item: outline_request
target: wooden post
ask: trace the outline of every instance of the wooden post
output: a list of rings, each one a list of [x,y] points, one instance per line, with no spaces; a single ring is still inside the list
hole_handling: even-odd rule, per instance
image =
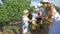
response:
[[[6,34],[6,27],[4,25],[3,30],[3,34]]]

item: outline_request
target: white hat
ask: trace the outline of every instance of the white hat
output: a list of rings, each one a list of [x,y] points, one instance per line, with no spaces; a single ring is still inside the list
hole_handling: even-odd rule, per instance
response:
[[[44,0],[41,2],[50,2],[48,0]]]
[[[28,13],[29,11],[28,10],[24,10],[23,13],[24,14]]]
[[[46,0],[42,0],[41,4],[42,3],[53,3],[50,1]]]
[[[39,10],[39,9],[35,4],[35,8],[34,11]]]

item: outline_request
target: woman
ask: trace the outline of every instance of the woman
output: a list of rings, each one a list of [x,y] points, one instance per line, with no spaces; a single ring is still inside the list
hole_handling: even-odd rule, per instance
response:
[[[53,5],[52,5],[48,2],[40,2],[44,5],[46,12],[46,14],[44,18],[47,19],[45,21],[51,22],[49,26],[49,30],[48,34],[60,34],[60,16],[58,12],[56,10]]]

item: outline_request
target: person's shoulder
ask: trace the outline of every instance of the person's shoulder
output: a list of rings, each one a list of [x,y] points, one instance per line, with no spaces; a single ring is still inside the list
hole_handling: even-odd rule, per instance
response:
[[[41,9],[45,9],[42,7],[38,8]]]
[[[42,11],[44,11],[46,10],[42,7],[38,8]]]
[[[27,16],[22,16],[22,18],[27,18]]]
[[[22,16],[23,21],[24,20],[28,20],[29,18],[26,16]]]

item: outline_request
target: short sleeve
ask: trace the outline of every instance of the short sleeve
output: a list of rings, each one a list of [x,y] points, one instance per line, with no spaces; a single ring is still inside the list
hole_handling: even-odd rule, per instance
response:
[[[40,16],[43,17],[45,14],[45,9],[44,8],[40,8],[41,14]]]
[[[23,20],[25,22],[29,21],[29,18],[28,17],[24,17]]]

